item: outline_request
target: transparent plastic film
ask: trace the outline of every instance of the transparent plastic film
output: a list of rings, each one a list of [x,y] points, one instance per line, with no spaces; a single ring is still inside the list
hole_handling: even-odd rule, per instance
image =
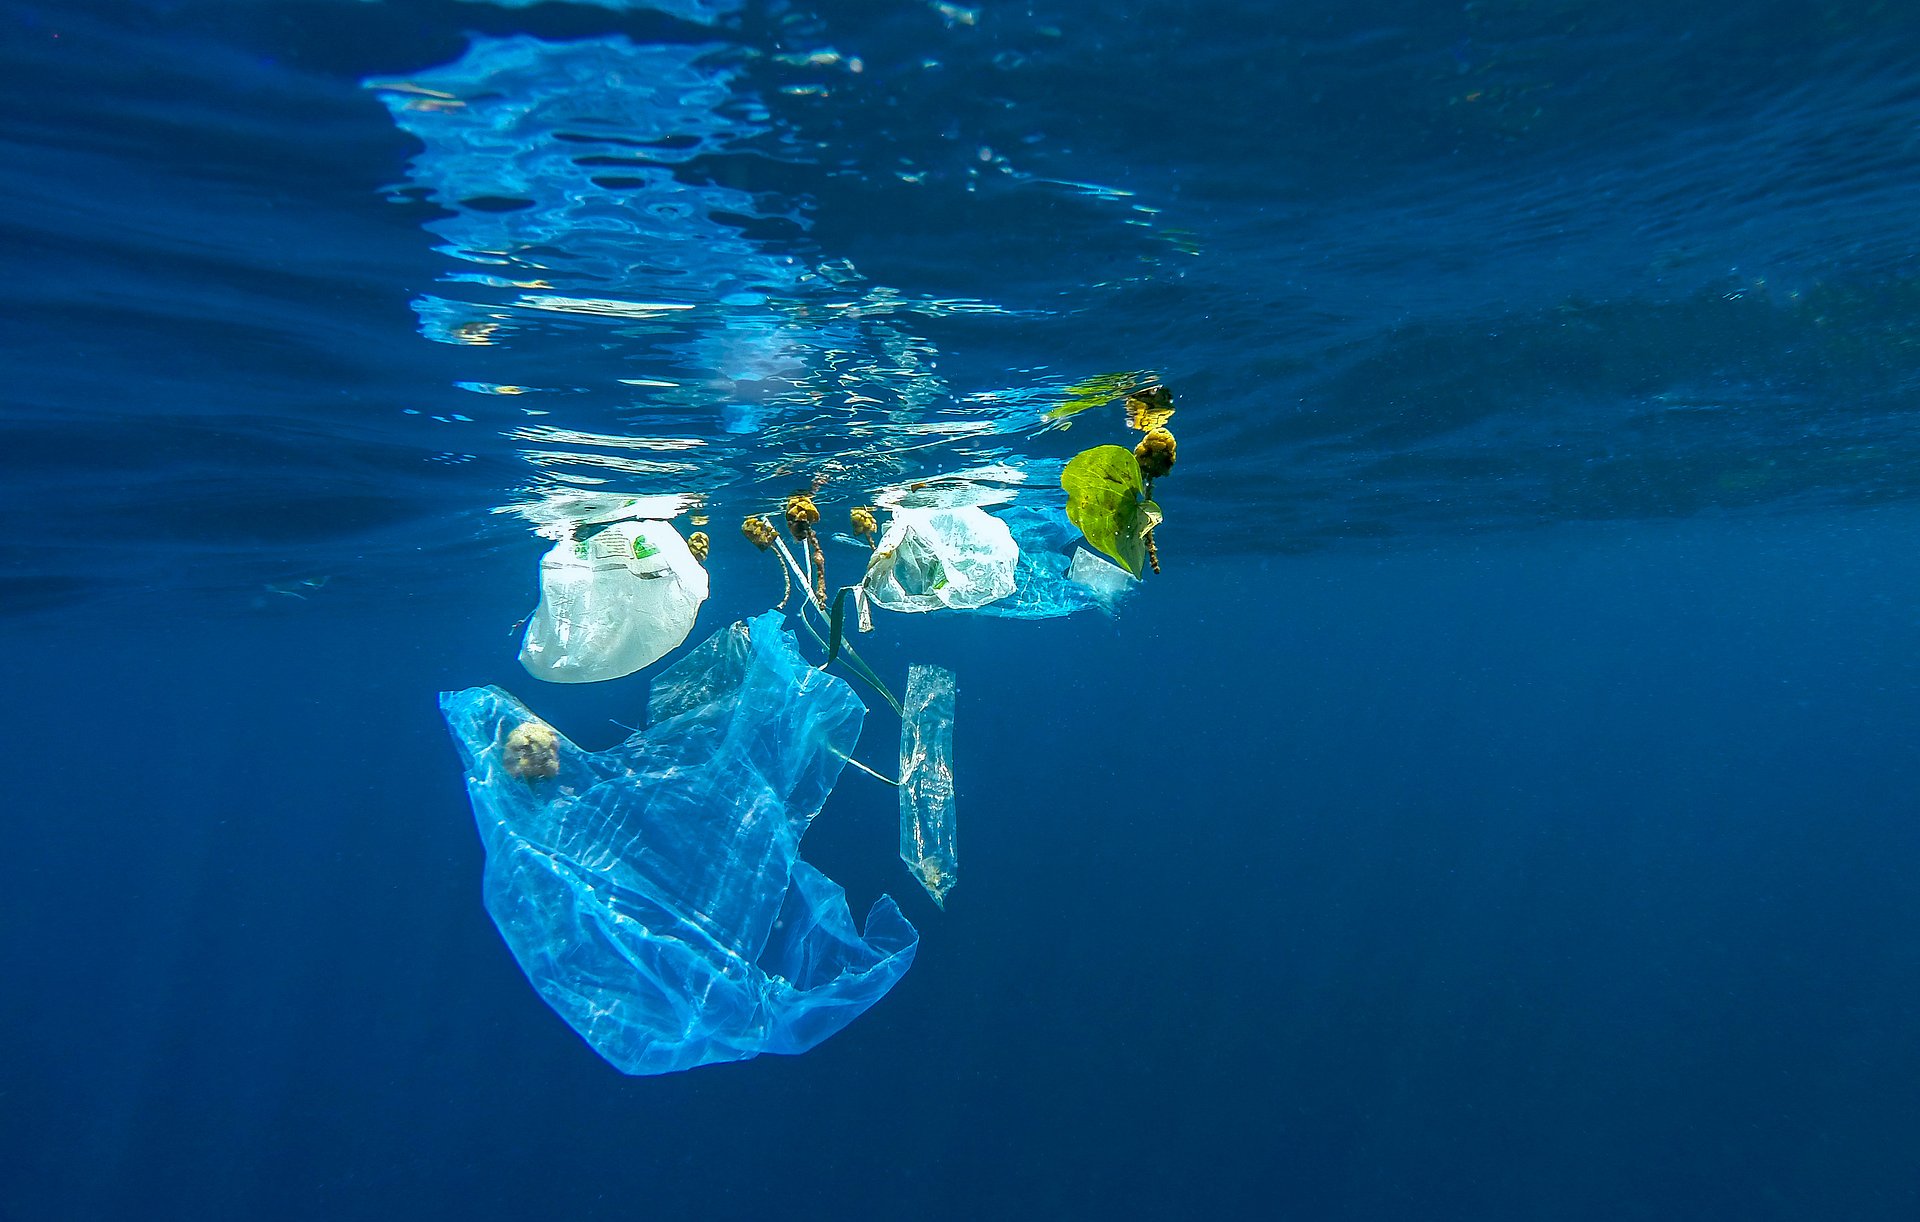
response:
[[[953,673],[940,667],[916,665],[910,667],[902,714],[899,797],[901,858],[937,905],[942,906],[957,877],[953,743],[955,688]]]
[[[967,610],[984,606],[1013,593],[1019,550],[1005,523],[975,507],[938,509],[898,509],[876,545],[863,585],[873,604],[897,612],[922,612],[943,609]]]

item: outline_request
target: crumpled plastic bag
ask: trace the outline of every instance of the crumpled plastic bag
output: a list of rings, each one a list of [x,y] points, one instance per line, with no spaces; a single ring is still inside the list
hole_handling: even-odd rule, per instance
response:
[[[1016,505],[1000,514],[1020,550],[1013,591],[1008,597],[979,608],[982,614],[1025,619],[1054,618],[1090,608],[1114,616],[1122,599],[1139,586],[1139,579],[1084,547],[1075,547],[1081,536],[1061,509]]]
[[[776,612],[716,633],[655,679],[649,728],[602,752],[583,752],[497,687],[442,694],[441,708],[466,764],[469,795],[487,855],[484,888],[486,907],[535,990],[601,1055],[625,1074],[656,1074],[772,1053],[802,1053],[843,1028],[889,990],[913,962],[919,936],[890,897],[881,896],[858,931],[841,887],[799,858],[800,840],[837,779],[859,735],[865,710],[846,682],[806,665]]]
[[[1012,593],[1019,550],[1005,524],[976,506],[934,508],[903,508],[895,510],[875,549],[862,585],[874,604],[890,610],[905,612],[978,608]]]
[[[615,521],[582,540],[562,540],[540,562],[541,600],[526,629],[520,659],[526,670],[539,679],[562,683],[598,682],[626,676],[658,660],[686,639],[709,590],[708,575],[674,527],[663,520]]]

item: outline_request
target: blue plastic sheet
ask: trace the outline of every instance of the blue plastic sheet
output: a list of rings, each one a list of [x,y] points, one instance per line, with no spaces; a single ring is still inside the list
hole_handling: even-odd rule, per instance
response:
[[[807,666],[775,612],[717,632],[655,680],[649,729],[603,752],[583,752],[497,687],[442,694],[441,707],[467,767],[469,794],[487,854],[484,890],[487,909],[538,993],[600,1054],[626,1074],[655,1074],[775,1052],[802,1053],[845,1026],[887,992],[912,964],[919,937],[890,897],[882,896],[857,930],[841,887],[799,858],[800,840],[825,801],[859,735],[865,709],[844,681]]]
[[[975,609],[977,613],[1012,618],[1039,619],[1063,616],[1091,608],[1113,616],[1120,602],[1138,583],[1130,574],[1075,545],[1081,534],[1067,519],[1063,509],[1016,505],[996,515],[1007,524],[1020,551],[1014,575],[1014,593]]]

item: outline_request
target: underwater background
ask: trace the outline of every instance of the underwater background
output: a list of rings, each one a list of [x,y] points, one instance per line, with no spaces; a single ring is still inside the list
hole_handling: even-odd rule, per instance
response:
[[[0,7],[0,254],[7,270],[0,441],[0,689],[9,699],[0,923],[0,1218],[800,1218],[1911,1219],[1920,1209],[1920,262],[1920,10],[1897,3],[1303,3],[843,0],[78,3]],[[1162,567],[1111,617],[886,616],[859,648],[884,676],[927,661],[956,672],[960,882],[941,913],[898,862],[893,791],[849,771],[806,838],[806,856],[865,907],[890,892],[922,934],[916,965],[874,1008],[810,1053],[631,1079],[606,1066],[532,991],[479,903],[482,853],[436,693],[497,682],[586,747],[606,747],[644,716],[648,679],[543,685],[515,661],[551,516],[596,495],[694,494],[713,519],[712,591],[694,640],[779,599],[778,575],[734,527],[808,485],[834,515],[876,490],[954,481],[1045,501],[1073,452],[1130,438],[1111,392],[1157,380],[1174,390],[1181,462],[1158,486]],[[888,760],[894,723],[874,708],[862,753]]]

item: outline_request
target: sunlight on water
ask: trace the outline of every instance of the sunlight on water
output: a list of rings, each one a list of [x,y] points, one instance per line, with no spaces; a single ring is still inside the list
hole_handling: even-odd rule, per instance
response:
[[[458,61],[400,78],[368,81],[401,127],[424,143],[395,199],[428,198],[452,213],[427,225],[455,264],[440,277],[458,295],[425,294],[415,303],[426,339],[509,350],[459,385],[496,394],[523,392],[513,368],[571,369],[598,374],[549,407],[552,421],[506,428],[506,438],[541,443],[519,453],[532,470],[517,495],[546,500],[596,486],[611,496],[734,489],[762,498],[783,496],[792,482],[841,480],[883,503],[1003,503],[1027,476],[1019,445],[1071,391],[1055,383],[957,396],[940,374],[938,349],[911,329],[915,318],[1014,317],[988,300],[915,295],[867,281],[846,258],[808,260],[804,242],[771,247],[751,235],[768,223],[807,226],[807,199],[727,186],[729,161],[806,159],[801,137],[780,129],[742,84],[740,52],[722,45],[655,46],[615,37],[559,43],[516,37],[475,39]],[[1129,198],[1128,191],[1064,181],[1053,184],[1107,200]],[[826,68],[843,62],[836,52],[785,56],[787,63]],[[678,436],[615,432],[615,424],[671,425]],[[604,450],[701,453],[681,459],[643,458]],[[459,271],[460,262],[507,268],[497,276]],[[577,318],[582,325],[542,323],[541,314]]]

